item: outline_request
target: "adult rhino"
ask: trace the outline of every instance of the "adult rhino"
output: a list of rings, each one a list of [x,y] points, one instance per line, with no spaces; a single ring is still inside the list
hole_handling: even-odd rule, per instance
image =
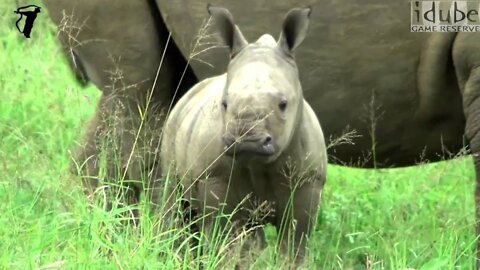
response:
[[[353,161],[352,166],[377,167],[407,166],[416,164],[421,158],[436,161],[444,158],[442,153],[460,151],[465,144],[464,135],[473,155],[477,175],[476,202],[478,220],[480,213],[480,146],[480,84],[479,80],[480,35],[473,33],[410,33],[410,1],[343,0],[331,1],[307,0],[303,4],[312,6],[315,12],[310,28],[310,36],[297,56],[305,97],[321,120],[326,138],[341,135],[348,126],[363,137],[355,138],[355,145],[338,145],[328,149],[334,163],[348,163]],[[197,47],[193,56],[190,52],[204,21],[208,20],[204,12],[206,0],[149,1],[105,0],[91,2],[64,0],[47,0],[46,5],[55,22],[60,25],[63,8],[85,22],[78,39],[83,45],[75,47],[75,58],[83,64],[84,75],[105,90],[108,75],[105,71],[114,67],[104,54],[109,51],[113,58],[122,56],[125,64],[124,78],[133,83],[147,78],[152,81],[160,59],[159,55],[168,39],[166,25],[182,55],[175,50],[173,42],[169,41],[169,48],[177,52],[166,55],[171,61],[162,62],[162,70],[167,73],[160,82],[173,82],[156,88],[154,104],[171,102],[177,78],[167,76],[181,74],[181,67],[189,57],[194,56],[190,62],[194,75],[200,79],[219,74],[226,66],[228,59],[225,51],[219,48],[204,50]],[[237,24],[241,27],[247,39],[252,39],[262,33],[274,31],[281,20],[281,14],[291,8],[293,1],[211,0],[212,4],[221,4],[239,16]],[[134,92],[144,96],[149,87],[139,88]],[[81,42],[90,39],[104,39],[108,42]],[[135,94],[129,93],[132,103],[139,102]],[[365,162],[355,162],[366,158],[373,151],[373,157]],[[85,147],[83,152],[99,152]],[[92,131],[91,138],[98,138]]]
[[[326,178],[327,156],[323,133],[315,113],[304,99],[294,55],[296,49],[306,37],[311,8],[294,8],[286,14],[278,43],[271,35],[265,34],[252,44],[243,37],[241,30],[234,24],[233,17],[227,9],[209,6],[208,11],[214,19],[222,39],[227,45],[232,56],[224,74],[203,80],[190,89],[179,101],[168,117],[164,128],[160,155],[162,171],[166,181],[181,184],[184,196],[202,218],[195,222],[203,229],[209,240],[215,239],[215,232],[228,232],[226,216],[230,217],[235,233],[246,229],[253,230],[253,235],[258,236],[261,248],[266,246],[264,228],[255,223],[271,223],[276,227],[283,252],[287,254],[291,246],[292,261],[300,263],[305,255],[307,241],[315,227],[323,188]],[[262,205],[269,205],[269,213],[264,216],[258,213],[263,209]],[[173,184],[167,194],[176,194]]]
[[[159,12],[155,3],[147,1],[121,1],[99,0],[94,1],[70,0],[49,0],[44,2],[52,19],[58,27],[58,36],[63,46],[65,54],[78,80],[82,85],[92,81],[102,92],[96,114],[89,123],[85,137],[85,141],[74,154],[72,170],[82,175],[86,193],[90,195],[103,186],[103,180],[123,180],[122,187],[126,188],[122,194],[125,203],[134,203],[138,201],[143,190],[147,188],[142,182],[126,182],[131,179],[137,180],[146,176],[153,180],[159,178],[157,151],[159,147],[159,138],[165,117],[165,112],[171,107],[176,96],[180,96],[197,81],[186,61],[178,50],[163,23]],[[105,166],[101,166],[102,149],[107,149],[106,153]]]

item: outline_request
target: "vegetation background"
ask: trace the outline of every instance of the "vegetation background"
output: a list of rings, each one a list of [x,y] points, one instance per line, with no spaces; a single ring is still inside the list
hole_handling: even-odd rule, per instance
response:
[[[15,28],[17,2],[10,0],[0,2],[0,269],[195,269],[199,264],[179,258],[173,254],[170,246],[156,239],[148,229],[148,220],[142,220],[141,230],[122,226],[117,213],[128,209],[115,209],[111,214],[95,204],[91,205],[84,196],[78,179],[68,172],[72,151],[80,140],[86,121],[93,115],[100,92],[94,87],[82,88],[76,82],[64,58],[56,38],[56,30],[49,20],[45,9],[39,14],[30,39],[25,39]],[[453,160],[400,169],[370,170],[330,166],[317,228],[310,245],[311,255],[305,268],[314,269],[473,269],[475,240],[474,227],[474,174],[471,157],[461,155]],[[270,246],[251,269],[279,269],[272,261],[274,230],[268,227]],[[208,260],[216,263],[220,254],[210,254]],[[215,263],[207,264],[207,269],[215,269]],[[158,253],[168,254],[159,259]]]

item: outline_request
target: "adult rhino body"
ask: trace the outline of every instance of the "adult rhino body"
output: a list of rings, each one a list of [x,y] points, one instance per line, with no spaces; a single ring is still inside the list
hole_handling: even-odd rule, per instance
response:
[[[467,145],[473,153],[476,175],[476,220],[480,220],[480,92],[480,35],[476,33],[415,33],[410,31],[411,15],[411,4],[409,0],[367,1],[342,0],[330,1],[308,0],[303,3],[313,6],[314,18],[311,23],[309,39],[305,41],[304,48],[296,55],[305,97],[321,120],[324,133],[327,138],[340,136],[347,128],[356,130],[361,137],[355,138],[354,145],[338,145],[328,149],[330,162],[362,167],[397,167],[414,165],[421,161],[437,161],[452,157]],[[165,18],[165,23],[185,56],[190,54],[192,41],[197,38],[191,29],[199,28],[207,20],[200,11],[208,0],[194,1],[180,0],[173,3],[167,1],[157,0],[158,5]],[[280,21],[279,12],[288,9],[293,1],[257,1],[211,0],[213,4],[220,3],[236,14],[240,14],[237,24],[243,28],[247,39],[265,32],[272,31],[275,24]],[[226,64],[225,52],[218,48],[212,48],[196,56],[201,61],[191,61],[192,69],[199,79],[218,74]],[[477,241],[477,258],[480,258],[480,241]],[[442,8],[449,7],[451,2],[441,2]],[[478,235],[480,235],[480,225],[476,225]]]
[[[179,180],[185,197],[202,217],[196,222],[210,237],[215,232],[230,231],[222,227],[227,225],[225,215],[231,216],[232,224],[242,230],[254,220],[261,223],[271,222],[276,228],[285,253],[290,246],[299,263],[304,256],[306,243],[314,228],[319,208],[321,194],[326,178],[327,155],[322,131],[315,113],[304,99],[293,54],[294,50],[305,39],[311,8],[293,9],[286,16],[278,43],[269,35],[264,35],[254,43],[248,44],[238,28],[234,25],[232,15],[225,9],[217,7],[208,7],[220,31],[220,35],[229,48],[231,58],[226,74],[203,80],[193,87],[177,104],[167,119],[162,139],[161,156],[162,171],[166,179],[174,184]],[[253,228],[260,239],[261,246],[265,246],[265,238],[262,227]],[[269,214],[261,214],[262,204],[268,205]]]
[[[410,33],[410,1],[343,0],[331,1],[309,0],[303,3],[314,8],[314,19],[310,26],[310,35],[297,55],[305,97],[321,120],[326,138],[342,134],[347,126],[363,136],[354,140],[355,145],[340,145],[327,149],[332,162],[365,167],[385,167],[414,165],[422,159],[436,161],[444,158],[444,149],[457,153],[466,143],[474,153],[480,152],[479,101],[480,89],[477,75],[480,58],[478,47],[480,36],[475,33]],[[162,71],[176,74],[182,58],[189,56],[198,28],[208,18],[203,14],[206,0],[150,1],[106,0],[91,2],[64,0],[49,0],[44,2],[56,23],[61,26],[62,10],[74,11],[101,23],[82,28],[87,32],[82,40],[101,38],[111,42],[95,43],[98,49],[90,50],[83,46],[77,46],[75,51],[78,59],[88,69],[107,78],[105,71],[115,67],[107,56],[113,45],[118,48],[114,55],[128,57],[143,52],[151,58],[158,60],[167,36],[164,27],[168,28],[184,57],[176,55],[173,62],[165,61]],[[225,0],[220,3],[239,16],[238,22],[247,38],[256,37],[262,33],[274,31],[282,12],[290,9],[292,1]],[[201,79],[221,73],[227,64],[226,51],[214,48],[195,56],[191,63],[195,75]],[[157,65],[144,59],[132,57],[129,72],[124,72],[123,77],[130,82],[138,82],[145,78],[137,74],[154,75]],[[173,95],[171,87],[165,87],[160,94],[169,102]],[[480,182],[480,157],[474,155],[477,183]],[[93,123],[87,145],[92,145],[97,124]],[[375,150],[375,160],[362,162],[371,150]],[[476,198],[477,208],[480,203],[480,185],[477,184]],[[96,154],[99,150],[86,147],[83,152]],[[210,62],[212,66],[206,65],[194,58]],[[105,90],[105,84],[99,83],[99,87]],[[129,96],[135,101],[135,95],[130,92]],[[322,92],[314,91],[321,86]],[[213,5],[221,0],[212,0]]]
[[[102,92],[96,113],[88,125],[84,143],[79,147],[74,156],[73,170],[78,171],[83,177],[87,194],[92,194],[99,187],[103,186],[102,181],[129,180],[137,180],[147,177],[154,178],[160,174],[154,170],[159,159],[156,155],[165,114],[172,104],[175,95],[179,96],[197,81],[172,40],[153,1],[118,1],[100,0],[92,1],[70,0],[48,0],[44,2],[52,19],[58,27],[58,35],[68,60],[78,80],[83,84],[92,81]],[[137,202],[144,187],[139,181],[133,183],[125,183],[128,192],[125,192],[127,203]],[[101,161],[103,148],[106,158]]]
[[[465,122],[462,110],[462,101],[452,61],[452,49],[455,33],[410,33],[410,1],[385,1],[369,0],[360,2],[349,0],[331,1],[309,0],[302,4],[313,6],[314,18],[311,23],[311,35],[296,56],[306,99],[322,121],[322,125],[327,138],[340,136],[347,128],[356,130],[361,137],[354,139],[355,145],[341,145],[329,150],[333,162],[360,163],[355,166],[372,167],[406,166],[414,164],[422,159],[433,161],[443,158],[446,151],[456,152],[464,146],[462,138]],[[198,32],[191,29],[200,29],[207,19],[202,12],[208,0],[194,1],[180,0],[175,2],[157,1],[166,24],[184,56],[189,57]],[[236,14],[241,14],[236,22],[243,30],[248,40],[267,32],[272,32],[281,20],[281,13],[291,7],[292,1],[218,1],[209,2],[221,4]],[[197,78],[201,79],[220,74],[226,66],[228,57],[222,47],[210,49],[196,56],[200,61],[190,61]],[[205,37],[205,46],[196,51],[212,46]],[[374,150],[374,159],[370,154]],[[319,88],[326,90],[318,92]]]

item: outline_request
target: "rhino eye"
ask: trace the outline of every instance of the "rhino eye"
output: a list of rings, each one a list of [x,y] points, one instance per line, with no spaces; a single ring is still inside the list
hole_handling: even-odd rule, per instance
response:
[[[221,104],[222,104],[223,107],[226,111],[227,107],[227,103],[226,100],[222,100]]]
[[[279,108],[282,112],[286,110],[287,106],[287,100],[283,99],[282,99],[279,104]]]

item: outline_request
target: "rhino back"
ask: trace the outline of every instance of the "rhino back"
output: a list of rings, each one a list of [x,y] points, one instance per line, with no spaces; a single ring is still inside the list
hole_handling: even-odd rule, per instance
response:
[[[160,63],[169,67],[160,69],[153,98],[156,103],[169,104],[187,64],[173,41],[168,42],[168,32],[164,25],[160,14],[154,1],[146,0],[131,1],[125,0],[99,0],[93,1],[71,0],[49,0],[44,2],[53,21],[58,27],[58,35],[65,53],[77,75],[83,81],[91,81],[106,94],[121,89],[129,98],[125,99],[126,103],[131,100],[136,109],[139,98],[144,98],[147,94],[146,88],[152,87]],[[187,68],[179,92],[192,85],[195,80],[191,70]],[[165,58],[161,55],[166,50]]]
[[[439,46],[434,42],[428,42],[433,36],[428,33],[410,33],[410,1],[389,0],[385,1],[372,0],[360,1],[348,0],[330,1],[308,0],[304,4],[313,6],[309,35],[298,49],[296,55],[305,97],[321,120],[323,129],[328,138],[340,136],[346,130],[356,130],[361,137],[355,139],[355,145],[341,145],[330,148],[331,154],[343,162],[356,162],[375,151],[376,164],[369,158],[363,163],[352,165],[371,166],[409,165],[419,160],[420,153],[424,150],[424,159],[437,160],[445,149],[456,151],[463,146],[462,138],[464,123],[460,97],[449,51],[424,57],[422,62],[422,53],[430,51],[428,46],[450,50],[452,46]],[[290,1],[218,1],[211,2],[225,6],[231,10],[237,23],[248,40],[256,39],[265,32],[274,33],[279,32],[282,19],[286,11],[297,3]],[[190,56],[197,32],[191,29],[198,29],[208,17],[205,10],[206,1],[194,1],[180,0],[175,2],[157,1],[167,24],[185,57]],[[217,74],[224,69],[228,60],[225,48],[213,48],[197,54],[203,48],[196,47],[191,61],[195,74],[201,78]],[[436,75],[426,79],[418,78],[419,74],[423,76]],[[420,102],[420,96],[433,99]],[[431,72],[419,72],[419,66]],[[202,39],[201,44],[212,45]],[[424,103],[427,109],[419,108]]]
[[[184,96],[179,101],[169,115],[163,133],[161,152],[161,160],[164,173],[175,171],[178,175],[182,176],[186,174],[196,177],[200,175],[223,151],[221,138],[223,124],[220,112],[220,101],[225,82],[225,75],[207,79],[202,81],[196,85]]]

